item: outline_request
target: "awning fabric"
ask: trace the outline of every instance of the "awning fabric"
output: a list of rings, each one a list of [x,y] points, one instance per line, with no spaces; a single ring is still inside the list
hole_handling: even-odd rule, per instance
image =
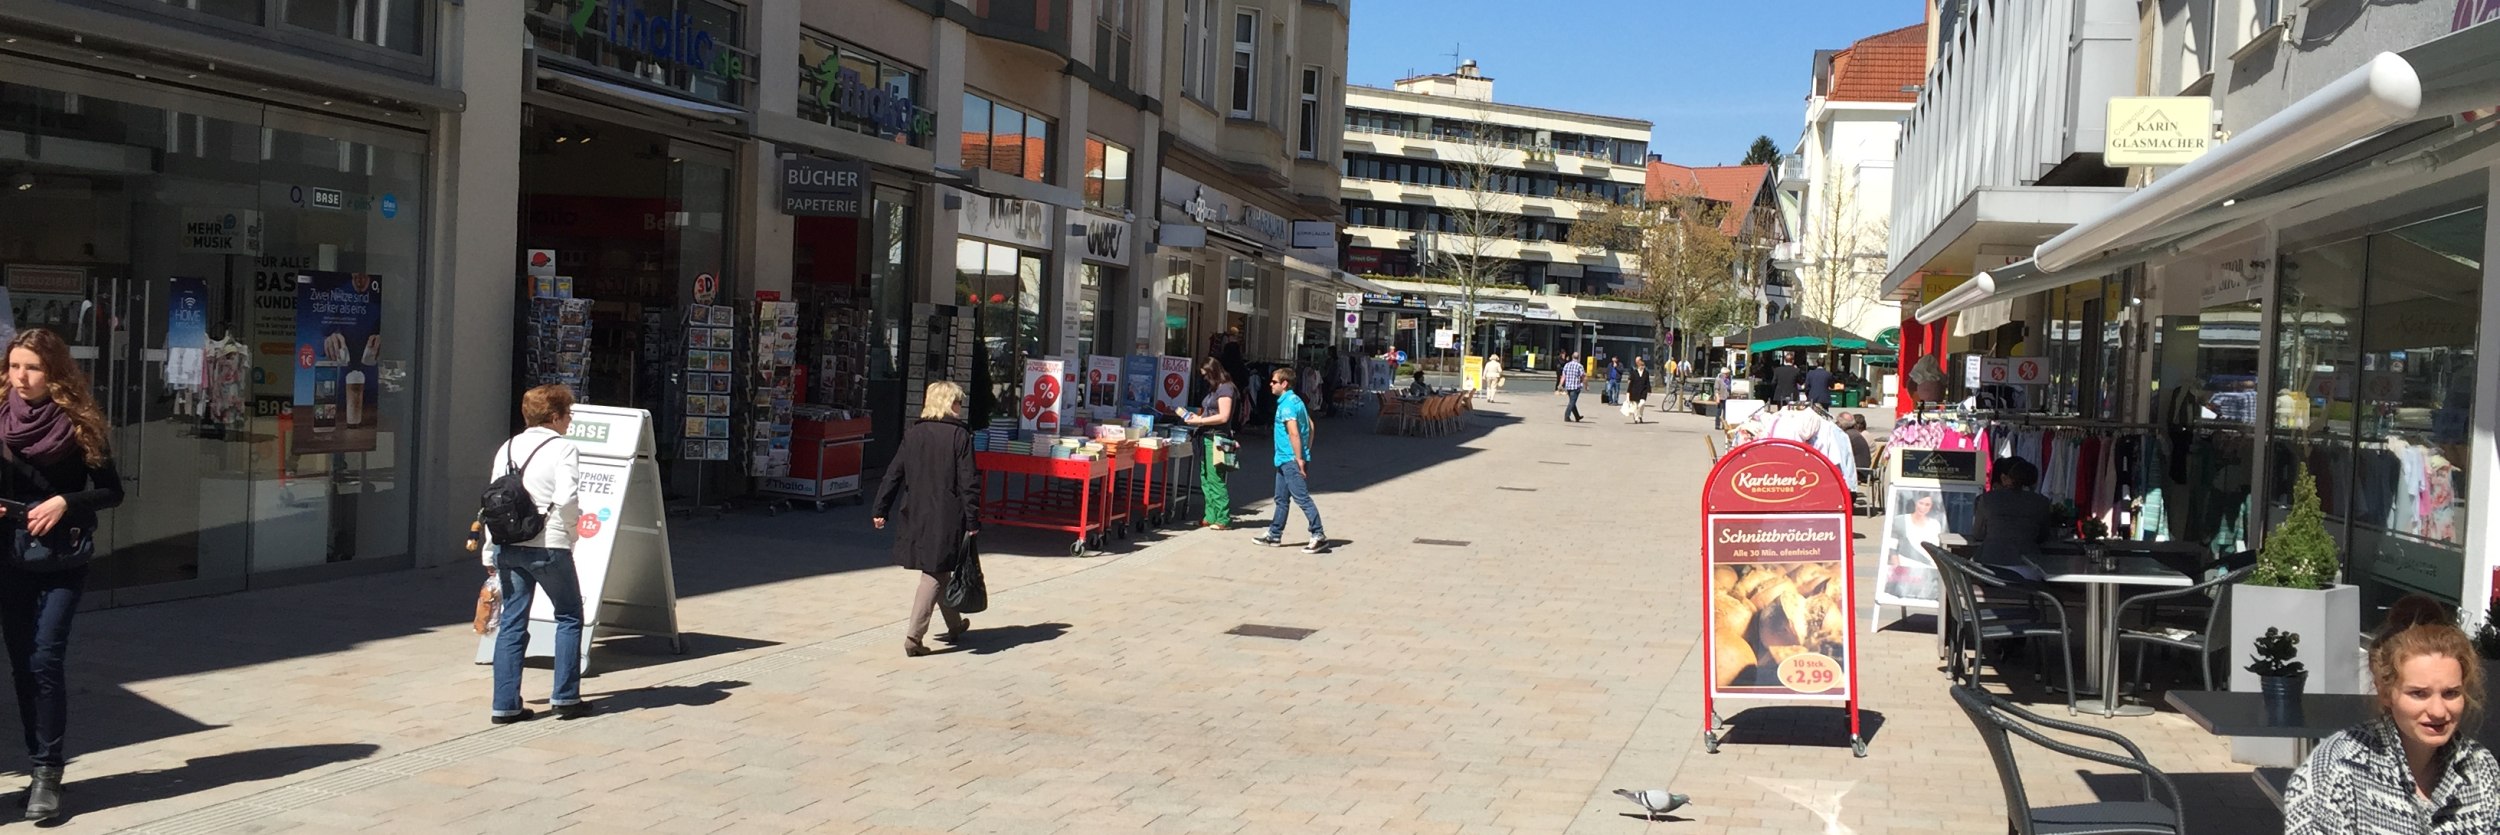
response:
[[[1829,343],[1835,350],[1864,351],[1871,347],[1871,342],[1864,337],[1848,331],[1830,326],[1813,317],[1799,316],[1773,322],[1753,329],[1747,351],[1755,353],[1784,349],[1807,348],[1820,349],[1826,344],[1826,333],[1830,335]]]

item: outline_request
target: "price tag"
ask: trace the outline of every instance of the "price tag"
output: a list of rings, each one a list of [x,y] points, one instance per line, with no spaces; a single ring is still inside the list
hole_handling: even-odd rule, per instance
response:
[[[1785,686],[1799,693],[1819,693],[1834,689],[1841,685],[1841,667],[1833,658],[1817,653],[1807,653],[1792,656],[1779,664],[1778,679]]]

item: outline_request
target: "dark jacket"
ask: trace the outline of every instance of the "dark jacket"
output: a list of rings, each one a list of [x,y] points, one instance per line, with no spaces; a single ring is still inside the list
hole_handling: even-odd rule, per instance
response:
[[[1803,375],[1803,382],[1807,399],[1813,403],[1829,406],[1832,400],[1832,393],[1830,389],[1833,379],[1832,373],[1826,369],[1818,367],[1806,370]]]
[[[2055,509],[2052,500],[2032,490],[2000,487],[1986,492],[1975,498],[1972,527],[1969,539],[1978,545],[1977,556],[1980,563],[2001,566],[2029,565],[2025,557],[2037,553],[2039,545],[2055,536]]]
[[[1635,401],[1644,400],[1650,395],[1651,385],[1651,377],[1647,371],[1637,366],[1627,369],[1626,396]]]
[[[874,504],[874,516],[889,519],[895,536],[894,552],[897,565],[924,572],[951,571],[965,534],[979,530],[978,512],[983,485],[976,466],[970,430],[959,421],[920,419],[906,431],[900,446],[881,483]]]
[[[118,506],[123,502],[124,494],[117,468],[109,457],[101,466],[89,467],[82,452],[74,451],[48,466],[37,466],[18,456],[18,451],[10,450],[8,462],[0,463],[0,499],[31,506],[48,500],[57,494],[65,500],[68,508],[57,525],[92,532],[98,528],[100,511]]]
[[[1768,397],[1760,398],[1770,403],[1783,404],[1794,402],[1799,388],[1801,370],[1792,365],[1780,365],[1773,369],[1771,375],[1771,390]]]

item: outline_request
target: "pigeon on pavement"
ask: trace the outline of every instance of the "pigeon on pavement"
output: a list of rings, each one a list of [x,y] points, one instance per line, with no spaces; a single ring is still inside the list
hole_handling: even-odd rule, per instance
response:
[[[1689,803],[1689,796],[1671,793],[1662,789],[1635,790],[1617,789],[1614,794],[1637,803],[1649,813],[1649,819],[1654,820],[1656,816],[1672,811]]]

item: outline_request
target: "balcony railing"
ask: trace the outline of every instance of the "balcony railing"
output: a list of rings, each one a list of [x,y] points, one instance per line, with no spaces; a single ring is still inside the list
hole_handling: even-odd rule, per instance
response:
[[[1373,134],[1420,140],[1471,144],[1482,142],[1492,147],[1523,152],[1532,156],[1540,154],[1582,157],[1613,164],[1610,154],[1524,143],[1515,143],[1499,140],[1479,140],[1468,137],[1383,128],[1348,123],[1344,129],[1349,133]]]

